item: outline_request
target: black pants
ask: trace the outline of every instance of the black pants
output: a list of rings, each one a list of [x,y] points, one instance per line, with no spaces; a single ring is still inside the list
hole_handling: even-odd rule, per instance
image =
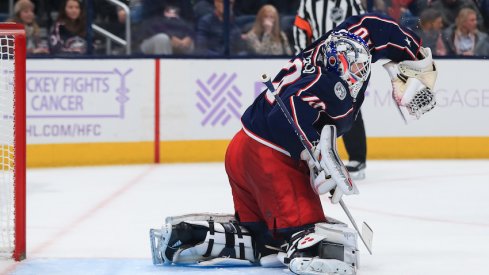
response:
[[[361,112],[360,111],[352,127],[348,132],[343,135],[343,139],[346,150],[349,156],[349,161],[353,161],[366,162],[366,155],[367,151],[366,144],[366,136],[364,124]]]

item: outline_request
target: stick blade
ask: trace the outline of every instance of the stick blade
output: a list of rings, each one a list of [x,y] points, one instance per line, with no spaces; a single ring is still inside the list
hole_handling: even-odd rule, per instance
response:
[[[362,227],[362,235],[364,239],[364,242],[370,254],[372,255],[372,247],[373,235],[373,231],[367,223],[363,222]]]

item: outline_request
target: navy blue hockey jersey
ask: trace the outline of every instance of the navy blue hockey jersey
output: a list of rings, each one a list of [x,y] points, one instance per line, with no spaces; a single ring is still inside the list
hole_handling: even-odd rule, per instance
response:
[[[331,31],[321,37],[288,62],[274,78],[273,83],[277,93],[284,102],[293,118],[294,122],[306,137],[308,143],[319,140],[321,130],[324,125],[329,124],[335,125],[339,137],[350,129],[363,102],[368,80],[364,82],[355,100],[350,94],[348,84],[336,74],[328,71],[321,64],[320,48],[324,46]],[[332,31],[345,29],[363,38],[367,43],[372,56],[372,62],[384,58],[399,62],[405,60],[416,60],[421,44],[420,39],[410,30],[400,26],[390,17],[374,13],[368,13],[349,18]],[[304,148],[273,97],[269,95],[264,91],[257,97],[252,105],[246,110],[241,119],[245,132],[259,142],[297,159]]]

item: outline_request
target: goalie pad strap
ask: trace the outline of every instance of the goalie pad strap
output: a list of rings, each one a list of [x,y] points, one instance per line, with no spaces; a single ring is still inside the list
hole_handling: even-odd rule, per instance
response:
[[[240,226],[234,222],[222,223],[217,223],[213,221],[192,221],[187,223],[192,225],[201,226],[208,228],[207,234],[204,240],[194,245],[186,246],[182,246],[172,259],[176,262],[188,262],[212,259],[212,258],[225,257],[253,261],[255,260],[253,241],[251,236],[245,228],[240,228]]]
[[[237,235],[238,239],[243,239],[243,235],[241,230],[239,226],[233,222],[234,223],[226,223],[222,224],[224,229],[225,239],[225,245],[224,249],[220,252],[219,257],[228,256],[233,258],[237,258],[234,248],[235,248],[235,236],[234,232],[235,230]],[[211,253],[214,246],[214,238],[209,237],[209,241],[207,249],[203,256],[204,257],[210,257]],[[245,247],[243,241],[238,243],[240,253],[239,258],[241,259],[245,259]],[[215,236],[214,221],[209,221],[209,236]]]
[[[204,255],[202,256],[205,257],[209,257],[212,251],[212,250],[214,243],[214,239],[209,239],[209,243],[206,251]]]
[[[209,239],[209,244],[207,249],[203,256],[205,257],[209,257],[212,251],[212,250],[214,243],[214,239],[212,238]],[[214,221],[209,221],[209,234],[213,236],[215,231],[214,230]]]
[[[236,221],[232,221],[234,222],[231,222],[236,230],[236,232],[238,236],[238,238],[242,239],[243,235],[241,228],[237,222]]]
[[[225,246],[224,248],[219,255],[219,257],[225,256],[229,256],[233,258],[236,258],[236,253],[234,249],[235,245],[235,236],[233,233],[233,228],[231,224],[227,223],[228,224],[221,224],[224,228],[225,238]]]
[[[241,239],[243,238],[242,231],[239,225],[234,221],[230,223],[235,227],[237,235],[239,239]],[[245,243],[241,242],[239,244],[240,255],[240,259],[245,259],[245,249],[244,244]]]

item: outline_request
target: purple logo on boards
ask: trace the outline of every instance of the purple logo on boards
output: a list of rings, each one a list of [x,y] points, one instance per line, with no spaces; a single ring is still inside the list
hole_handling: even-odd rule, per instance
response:
[[[266,87],[264,83],[262,82],[260,82],[256,81],[254,87],[254,92],[255,90],[254,97],[254,98],[258,97],[262,92],[266,90]]]
[[[203,81],[199,79],[196,82],[198,89],[196,93],[198,100],[196,107],[204,115],[200,125],[205,126],[209,124],[216,126],[217,124],[226,125],[232,117],[240,119],[241,115],[239,110],[242,106],[240,100],[242,93],[233,83],[237,77],[236,72],[229,76],[225,73],[219,75],[214,72],[207,80]]]
[[[27,118],[31,119],[48,118],[94,118],[98,119],[111,118],[118,118],[123,119],[125,116],[125,104],[129,99],[128,94],[130,89],[126,86],[127,76],[133,71],[132,67],[123,71],[115,68],[112,70],[77,70],[79,71],[31,70],[27,71],[27,79],[26,84],[28,113]],[[103,101],[105,105],[101,104]]]

